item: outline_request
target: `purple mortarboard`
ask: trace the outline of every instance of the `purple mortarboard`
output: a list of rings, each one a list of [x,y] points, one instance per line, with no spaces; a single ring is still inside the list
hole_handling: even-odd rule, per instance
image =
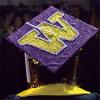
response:
[[[65,14],[61,11],[58,9],[51,6],[49,8],[45,10],[37,16],[30,21],[25,23],[23,26],[16,31],[11,34],[11,35],[7,37],[9,41],[10,41],[20,48],[25,52],[35,59],[42,63],[45,67],[49,69],[50,71],[55,72],[67,61],[68,61],[70,57],[80,49],[90,38],[94,36],[94,35],[98,30],[98,29],[78,19],[76,19],[72,16]]]

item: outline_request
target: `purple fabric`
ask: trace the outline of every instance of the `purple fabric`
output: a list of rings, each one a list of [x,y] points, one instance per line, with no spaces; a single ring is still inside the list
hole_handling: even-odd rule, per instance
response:
[[[36,59],[41,62],[44,66],[48,68],[50,71],[55,72],[68,60],[69,60],[69,58],[87,42],[90,38],[94,36],[94,35],[98,30],[98,29],[92,26],[87,24],[84,22],[80,20],[75,19],[74,17],[66,14],[64,14],[63,19],[65,20],[71,25],[79,32],[79,36],[73,41],[71,42],[64,40],[64,43],[68,46],[65,48],[59,53],[57,55],[49,53],[49,52],[42,50],[33,46],[25,45],[23,46],[19,45],[17,41],[28,32],[31,30],[32,30],[33,27],[26,24],[24,25],[16,31],[14,32],[9,36],[8,35],[8,40],[15,44],[16,46],[20,48],[25,52],[29,54],[29,55],[35,59]],[[36,26],[41,22],[46,22],[51,23],[47,21],[47,17],[48,18],[53,14],[58,11],[63,12],[51,6],[50,7],[41,13],[30,21],[28,22],[31,24]],[[55,22],[54,24],[58,26],[57,22],[56,24]],[[45,37],[41,35],[41,37],[42,37],[44,38]]]

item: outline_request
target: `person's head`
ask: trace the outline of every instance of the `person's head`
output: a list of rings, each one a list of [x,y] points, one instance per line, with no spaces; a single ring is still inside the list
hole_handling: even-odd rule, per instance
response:
[[[5,20],[7,24],[10,24],[13,20],[15,16],[15,15],[14,11],[10,11],[9,13],[8,11],[5,17],[7,18]]]
[[[14,24],[16,28],[20,28],[22,24],[22,18],[20,16],[16,16],[15,19]]]
[[[42,65],[39,66],[38,71],[38,77],[40,82],[44,84],[61,83],[64,82],[64,78],[65,79],[67,84],[72,84],[73,82],[74,84],[73,79],[75,72],[75,67],[74,69],[75,66],[73,64],[74,59],[73,59],[67,62],[59,69],[58,70],[57,72],[53,73],[44,66]]]
[[[72,6],[69,8],[71,9],[71,13],[74,17],[79,18],[80,14],[80,7],[76,5]]]
[[[23,19],[24,23],[27,22],[32,19],[31,14],[27,13],[26,12],[23,16]]]

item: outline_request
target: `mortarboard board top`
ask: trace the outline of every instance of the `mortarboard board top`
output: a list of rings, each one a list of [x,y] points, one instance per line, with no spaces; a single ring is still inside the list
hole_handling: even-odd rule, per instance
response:
[[[98,30],[98,29],[78,19],[76,19],[72,16],[65,14],[61,11],[59,9],[55,8],[52,6],[49,7],[49,8],[45,10],[37,16],[32,19],[31,21],[27,22],[20,28],[9,36],[8,35],[8,40],[15,44],[17,47],[21,48],[21,49],[32,57],[40,62],[51,71],[54,72],[56,72],[73,54],[77,52],[77,50],[81,48],[90,38],[94,36],[94,35]]]

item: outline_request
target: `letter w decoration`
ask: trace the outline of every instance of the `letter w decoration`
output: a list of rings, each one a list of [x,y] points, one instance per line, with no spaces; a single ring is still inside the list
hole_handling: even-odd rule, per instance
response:
[[[53,54],[57,54],[63,49],[68,46],[64,44],[63,40],[73,41],[79,34],[78,31],[73,28],[68,22],[63,19],[64,14],[58,11],[56,12],[52,15],[52,16],[47,19],[47,20],[51,22],[52,24],[46,22],[42,22],[38,25],[36,26],[29,23],[29,22],[25,24],[31,25],[34,28],[25,35],[18,40],[18,43],[21,45],[29,45],[34,46],[38,48],[46,51]],[[41,37],[37,36],[41,33],[40,32],[48,39],[45,39]],[[56,22],[60,24],[61,27],[59,27],[56,25],[53,24],[56,23]]]

